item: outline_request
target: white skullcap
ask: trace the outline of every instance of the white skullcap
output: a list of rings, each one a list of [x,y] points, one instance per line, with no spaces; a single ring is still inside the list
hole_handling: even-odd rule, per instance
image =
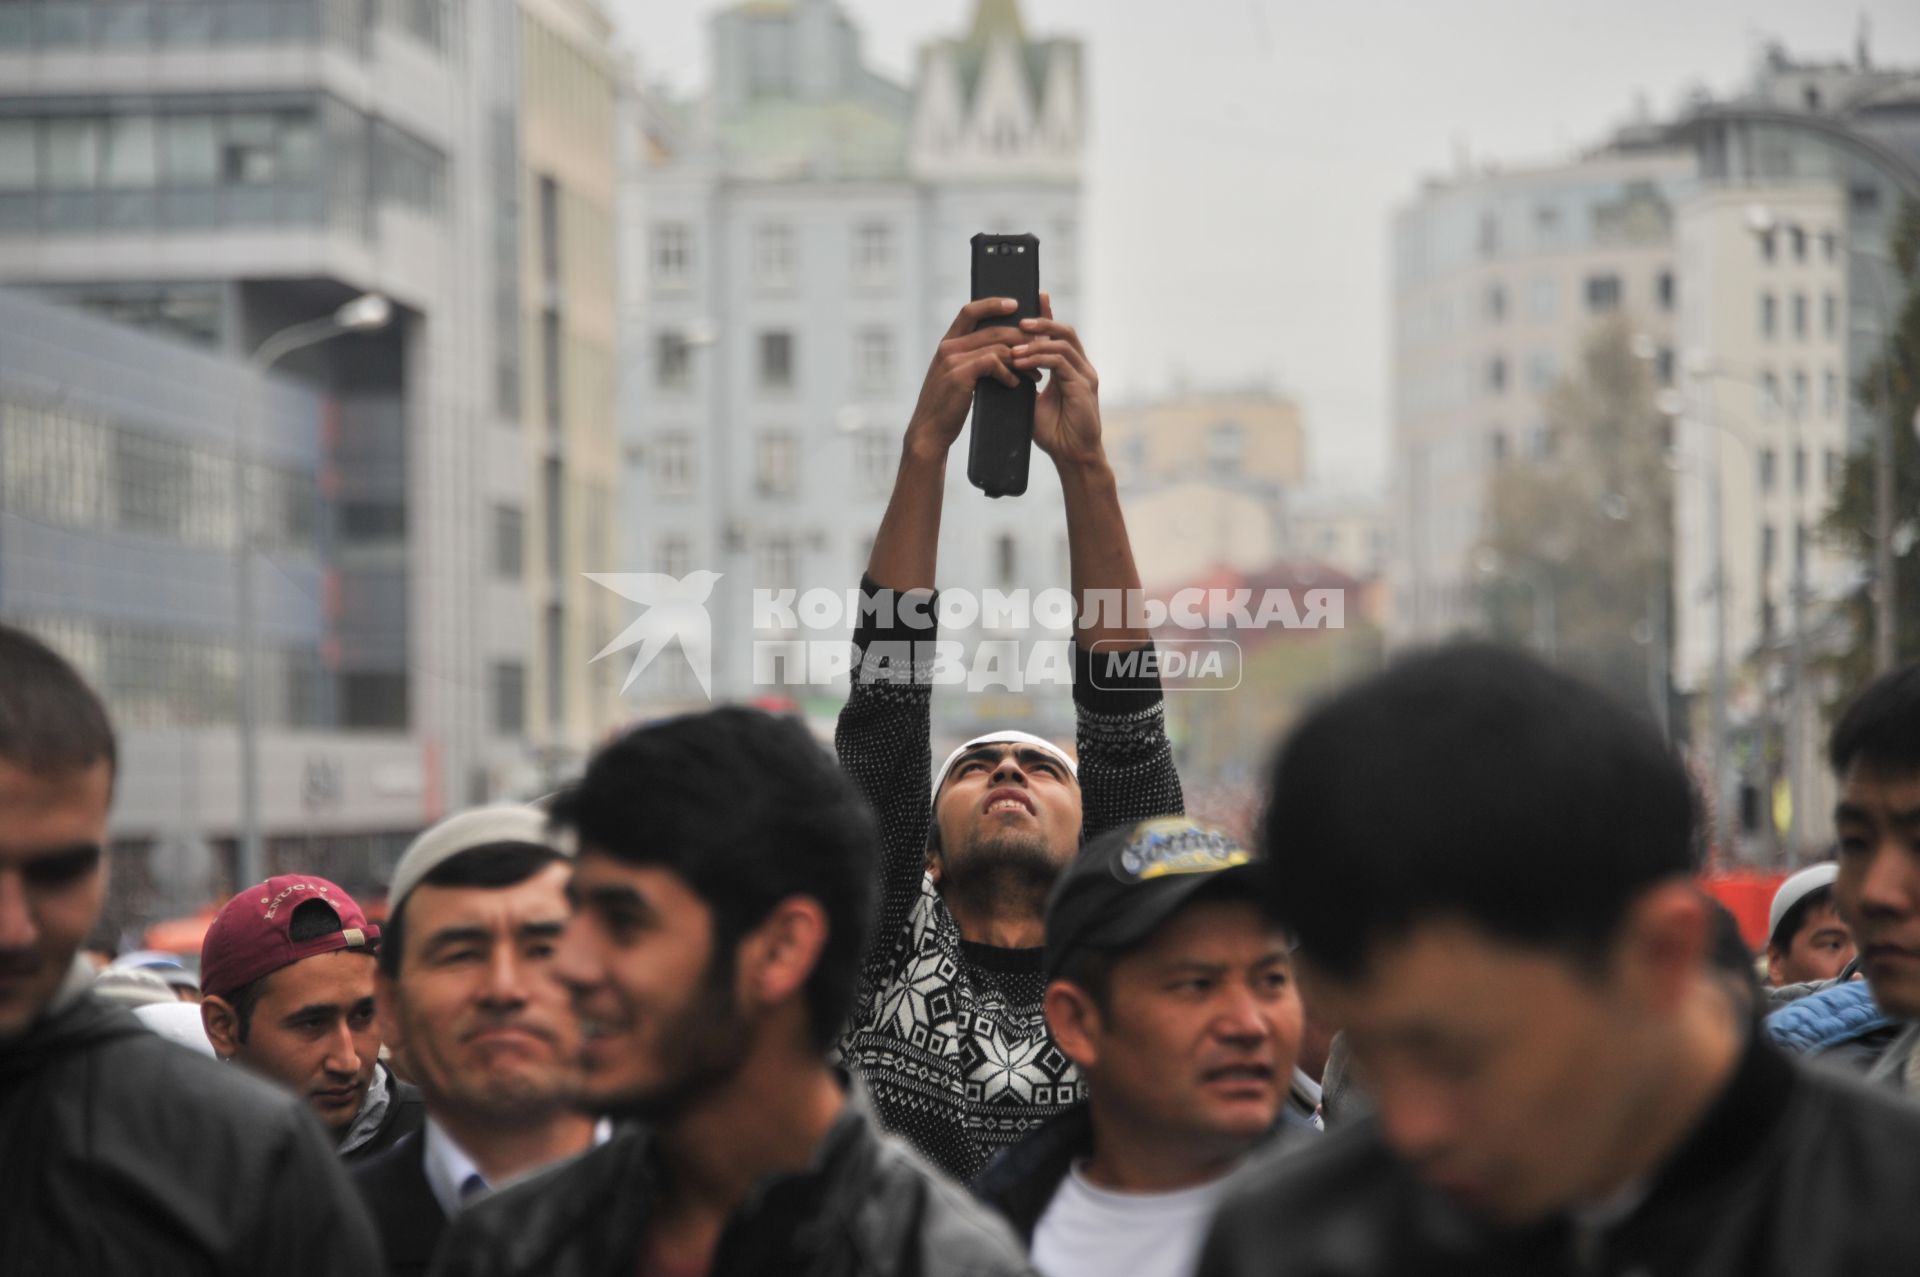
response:
[[[1782,920],[1786,913],[1808,895],[1835,882],[1837,878],[1838,866],[1833,862],[1827,862],[1803,869],[1787,877],[1778,888],[1770,907],[1768,927],[1768,942],[1773,943]]]
[[[1014,729],[1003,729],[976,737],[964,743],[949,754],[934,776],[931,795],[936,799],[944,782],[955,763],[966,752],[978,746],[999,743],[1017,743],[1030,746],[1052,756],[1062,763],[1077,782],[1077,766],[1072,758],[1055,744],[1038,736]]]
[[[435,869],[463,852],[494,844],[515,843],[546,847],[564,855],[567,849],[550,831],[548,814],[538,807],[524,804],[504,803],[470,809],[445,818],[419,835],[401,856],[393,873],[388,892],[388,911],[396,910],[415,887]]]
[[[210,1057],[214,1056],[215,1052],[206,1034],[199,1004],[176,1001],[139,1006],[133,1009],[133,1014],[143,1022],[148,1029],[169,1040]]]

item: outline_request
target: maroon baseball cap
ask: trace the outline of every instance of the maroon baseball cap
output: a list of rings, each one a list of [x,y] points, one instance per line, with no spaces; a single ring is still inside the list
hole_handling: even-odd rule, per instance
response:
[[[262,977],[311,956],[348,949],[374,953],[380,930],[369,922],[360,906],[340,886],[313,875],[279,875],[235,895],[219,912],[203,938],[200,981],[205,994],[225,997]],[[289,931],[294,910],[312,899],[324,902],[339,919],[339,929],[295,942]]]

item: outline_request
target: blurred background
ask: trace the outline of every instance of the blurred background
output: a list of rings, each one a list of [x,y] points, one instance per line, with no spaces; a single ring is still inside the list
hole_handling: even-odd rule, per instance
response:
[[[804,714],[825,736],[844,690],[757,680],[753,643],[802,636],[755,628],[750,591],[857,585],[927,359],[969,289],[969,236],[984,230],[1037,234],[1043,284],[1100,367],[1107,442],[1148,589],[1341,590],[1343,628],[1243,632],[1240,688],[1170,694],[1170,723],[1195,814],[1244,827],[1272,741],[1306,702],[1410,645],[1475,633],[1528,646],[1641,706],[1685,751],[1702,790],[1715,869],[1738,895],[1825,851],[1833,793],[1821,751],[1834,711],[1875,671],[1920,654],[1920,11],[1910,4],[1634,0],[1579,12],[1505,1],[1319,7],[1279,1],[757,0],[0,0],[0,618],[48,638],[106,694],[123,738],[105,944],[196,948],[210,903],[272,871],[312,870],[375,899],[410,836],[462,804],[551,791],[621,725],[708,703],[681,643],[628,679],[630,653],[594,659],[645,610],[586,573],[722,574],[710,600],[712,695]],[[940,579],[975,589],[1066,584],[1059,487],[1040,463],[1025,498],[988,502],[950,470]],[[935,747],[993,723],[1071,737],[1068,690],[941,692]]]

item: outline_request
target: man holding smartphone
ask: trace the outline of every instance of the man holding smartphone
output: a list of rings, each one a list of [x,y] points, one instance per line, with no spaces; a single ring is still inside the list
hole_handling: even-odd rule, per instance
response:
[[[1140,584],[1101,436],[1097,376],[1074,329],[1057,320],[1043,292],[1040,316],[1013,326],[981,323],[1016,311],[1012,298],[985,298],[963,307],[939,345],[905,434],[899,471],[863,580],[864,593],[892,597],[863,616],[853,639],[860,655],[835,737],[841,763],[877,812],[885,841],[878,926],[865,956],[858,999],[841,1047],[843,1062],[863,1076],[882,1120],[950,1174],[969,1180],[997,1153],[1082,1098],[1081,1077],[1048,1035],[1043,1009],[1043,911],[1051,885],[1084,841],[1110,828],[1184,810],[1157,676],[1094,670],[1095,657],[1151,645],[1147,631],[1087,605],[1092,592],[1138,592]],[[1074,641],[1078,763],[1056,744],[1016,731],[991,732],[962,746],[933,774],[930,753],[931,653],[936,555],[947,462],[982,378],[1013,386],[1048,373],[1035,405],[1033,441],[1054,462],[1063,491],[1078,622]],[[894,668],[908,650],[911,669]]]

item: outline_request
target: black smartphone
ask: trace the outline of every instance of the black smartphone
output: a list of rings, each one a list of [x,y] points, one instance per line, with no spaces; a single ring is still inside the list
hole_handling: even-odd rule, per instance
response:
[[[990,376],[976,382],[967,473],[970,482],[991,497],[1022,495],[1027,489],[1032,440],[1036,385],[1025,378],[1013,388]],[[972,237],[972,298],[1011,297],[1019,303],[1016,311],[1001,317],[981,321],[981,325],[1017,325],[1020,320],[1039,317],[1038,238],[1031,234],[981,234]]]

